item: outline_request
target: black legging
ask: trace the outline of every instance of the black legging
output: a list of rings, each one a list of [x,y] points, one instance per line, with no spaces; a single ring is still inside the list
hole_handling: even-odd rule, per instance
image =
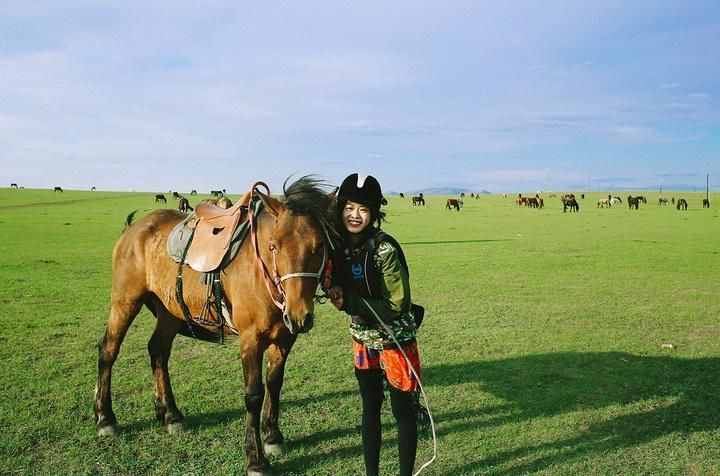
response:
[[[363,370],[355,369],[362,399],[363,412],[362,417],[362,439],[366,472],[366,476],[378,476],[380,449],[382,440],[380,416],[381,407],[384,399],[383,384],[383,372],[379,370]],[[413,393],[400,391],[390,386],[390,391],[392,411],[398,427],[398,440],[400,471],[400,476],[411,476],[414,468],[417,445],[417,430],[416,405]]]

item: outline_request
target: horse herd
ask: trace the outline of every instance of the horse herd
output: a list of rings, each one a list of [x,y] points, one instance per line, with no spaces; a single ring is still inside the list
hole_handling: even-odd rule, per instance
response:
[[[519,192],[514,202],[519,206],[539,209],[544,207],[544,200],[538,193],[533,197],[526,197]],[[212,190],[210,192],[214,199],[208,199],[212,203],[228,209],[233,204],[225,195],[226,189]],[[578,212],[580,207],[573,193],[562,195],[560,199],[563,206],[563,212]],[[669,199],[661,196],[658,200],[658,206],[674,205],[679,210],[688,210],[688,204],[687,199],[673,197]],[[176,191],[169,191],[174,199],[178,201],[178,210],[184,213],[194,210],[187,199]],[[608,195],[607,198],[602,198],[597,201],[597,208],[610,208],[624,202],[619,196]],[[627,195],[628,208],[638,210],[641,203],[647,204],[647,198],[641,195],[637,196]],[[466,193],[462,192],[459,199],[448,198],[445,205],[446,209],[459,211],[463,206],[463,199]],[[416,206],[426,206],[425,195],[421,192],[411,197],[411,205]],[[154,203],[167,203],[167,197],[161,193],[155,195]],[[710,208],[710,201],[705,197],[702,201],[702,208]],[[11,183],[9,188],[18,189],[25,189],[16,183]],[[63,188],[55,185],[53,192],[64,192]],[[480,194],[470,193],[471,198],[480,199]],[[193,189],[189,195],[197,195],[197,190]],[[405,198],[405,193],[399,193],[400,198]],[[90,191],[96,191],[96,187],[92,186]],[[583,193],[580,198],[586,198]],[[554,198],[556,194],[549,194]]]
[[[532,208],[543,208],[543,199],[537,194],[533,197],[526,197],[519,193],[515,199],[515,203],[519,206],[524,206]],[[579,204],[574,194],[564,194],[560,198],[563,208],[563,213],[568,211],[575,212],[579,212]],[[688,201],[684,198],[680,198],[676,201],[675,197],[668,199],[661,196],[658,200],[658,206],[668,205],[670,202],[679,210],[688,210]],[[605,198],[602,198],[597,201],[597,208],[610,208],[623,202],[622,198],[618,196],[609,195]],[[627,195],[627,201],[629,209],[639,210],[640,204],[647,204],[647,197],[640,195],[637,196]],[[704,198],[702,204],[702,208],[710,208],[710,203],[708,198]],[[584,193],[580,196],[584,199]],[[555,197],[552,193],[550,196]]]
[[[16,183],[11,183],[9,188],[14,189],[21,190],[25,188],[24,186],[20,186]],[[60,186],[54,186],[53,191],[56,192],[64,192],[63,188]],[[96,186],[92,186],[89,191],[96,191]]]
[[[210,192],[213,198],[202,200],[198,203],[208,203],[219,206],[226,209],[230,208],[233,204],[231,200],[225,196],[226,189],[222,190],[214,190]],[[173,198],[178,201],[178,210],[183,213],[187,213],[195,210],[190,204],[189,200],[176,191],[171,192]],[[155,195],[154,200],[155,203],[167,204],[167,197],[161,193]],[[193,189],[189,195],[197,195],[197,191]]]

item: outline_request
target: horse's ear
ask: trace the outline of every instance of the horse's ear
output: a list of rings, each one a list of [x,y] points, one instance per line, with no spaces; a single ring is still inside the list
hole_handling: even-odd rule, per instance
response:
[[[266,210],[270,213],[275,217],[276,217],[280,214],[284,207],[284,205],[278,200],[255,189],[255,192],[261,200],[265,206]]]

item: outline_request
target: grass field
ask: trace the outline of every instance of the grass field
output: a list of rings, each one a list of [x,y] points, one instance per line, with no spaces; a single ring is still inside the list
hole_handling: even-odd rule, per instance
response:
[[[428,207],[412,208],[407,200],[391,197],[386,227],[403,245],[410,264],[414,300],[428,309],[419,337],[426,385],[437,424],[439,458],[423,475],[537,474],[560,475],[720,475],[720,193],[710,197],[715,209],[701,210],[702,193],[665,193],[689,199],[688,212],[657,206],[657,194],[648,194],[648,204],[633,212],[626,206],[597,210],[595,201],[606,194],[595,193],[582,200],[580,214],[562,213],[558,198],[546,198],[543,210],[517,208],[509,197],[484,196],[477,200],[466,198],[462,212],[444,210],[444,197],[428,197]],[[176,397],[189,431],[177,436],[167,436],[155,422],[152,401],[153,388],[146,347],[155,319],[144,309],[130,330],[114,369],[113,396],[121,432],[113,439],[96,438],[92,410],[97,360],[96,341],[101,337],[109,306],[111,249],[130,210],[151,207],[153,194],[0,189],[0,469],[0,474],[240,474],[243,469],[244,404],[241,369],[236,345],[219,346],[177,337],[170,367]],[[289,444],[287,454],[271,460],[278,475],[360,475],[363,470],[359,432],[360,405],[353,373],[346,317],[327,304],[319,307],[315,328],[299,339],[290,357],[283,391],[281,425]],[[396,433],[388,402],[383,410],[384,440],[381,473],[397,474]],[[419,443],[418,464],[431,457],[431,440],[426,436]]]

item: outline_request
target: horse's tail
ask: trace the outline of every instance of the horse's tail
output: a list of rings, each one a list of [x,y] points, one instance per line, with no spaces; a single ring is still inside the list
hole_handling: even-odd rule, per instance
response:
[[[127,228],[131,226],[133,220],[135,215],[139,210],[140,209],[136,209],[131,212],[131,213],[127,215],[125,222],[125,224],[122,231],[124,233],[127,229]]]

